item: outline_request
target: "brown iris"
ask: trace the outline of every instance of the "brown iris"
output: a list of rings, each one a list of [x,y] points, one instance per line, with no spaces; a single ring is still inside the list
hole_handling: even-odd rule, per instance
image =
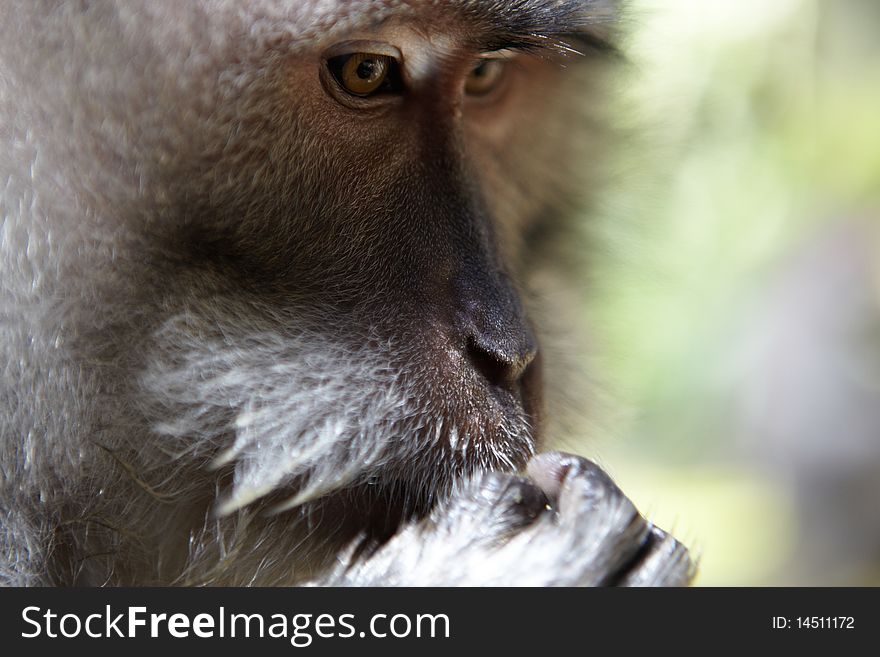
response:
[[[344,90],[353,95],[364,97],[381,92],[397,90],[396,61],[391,56],[359,52],[351,54],[335,57],[328,61],[331,72]]]

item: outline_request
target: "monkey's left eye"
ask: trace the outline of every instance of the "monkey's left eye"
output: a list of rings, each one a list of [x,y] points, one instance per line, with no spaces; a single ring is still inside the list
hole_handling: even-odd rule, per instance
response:
[[[471,71],[465,81],[465,93],[472,96],[483,96],[494,90],[501,82],[504,76],[506,62],[501,59],[493,59],[487,58],[479,61]]]
[[[346,92],[359,97],[366,97],[384,93],[395,93],[401,91],[403,87],[398,65],[396,59],[387,55],[360,52],[333,57],[327,60],[328,68],[337,82]]]

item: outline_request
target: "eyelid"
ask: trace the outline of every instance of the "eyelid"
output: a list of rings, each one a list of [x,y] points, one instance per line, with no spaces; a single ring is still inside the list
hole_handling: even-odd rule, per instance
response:
[[[518,57],[522,51],[510,48],[503,48],[501,49],[495,50],[482,53],[478,59],[479,60],[485,59],[496,60],[506,60]]]
[[[499,49],[499,50],[483,52],[475,58],[472,64],[472,68],[475,68],[485,61],[496,61],[509,62],[518,59],[522,56],[522,52],[509,48]]]
[[[363,40],[353,40],[335,44],[326,50],[322,56],[326,59],[358,53],[387,56],[395,59],[398,63],[402,62],[402,54],[400,50],[386,42]]]

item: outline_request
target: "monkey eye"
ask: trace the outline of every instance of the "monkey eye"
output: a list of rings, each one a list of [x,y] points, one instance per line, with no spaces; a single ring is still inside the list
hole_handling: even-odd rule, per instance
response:
[[[328,67],[335,80],[347,92],[355,96],[366,97],[384,93],[396,93],[402,90],[403,86],[396,58],[387,55],[362,52],[357,52],[333,57],[327,60]]]
[[[506,68],[506,61],[496,58],[484,58],[479,61],[470,72],[465,82],[465,93],[472,96],[482,96],[487,94],[496,88],[503,78]]]

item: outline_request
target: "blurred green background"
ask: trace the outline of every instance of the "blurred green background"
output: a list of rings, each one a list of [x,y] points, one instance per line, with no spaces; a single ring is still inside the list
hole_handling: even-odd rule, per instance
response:
[[[598,368],[621,411],[611,419],[606,435],[594,436],[576,448],[597,458],[655,523],[674,530],[700,557],[699,585],[880,584],[880,332],[880,94],[880,2],[865,0],[636,0],[633,4],[630,62],[620,84],[625,97],[615,112],[620,125],[634,134],[615,160],[613,187],[592,227],[599,246],[592,260],[589,321],[601,346]]]

